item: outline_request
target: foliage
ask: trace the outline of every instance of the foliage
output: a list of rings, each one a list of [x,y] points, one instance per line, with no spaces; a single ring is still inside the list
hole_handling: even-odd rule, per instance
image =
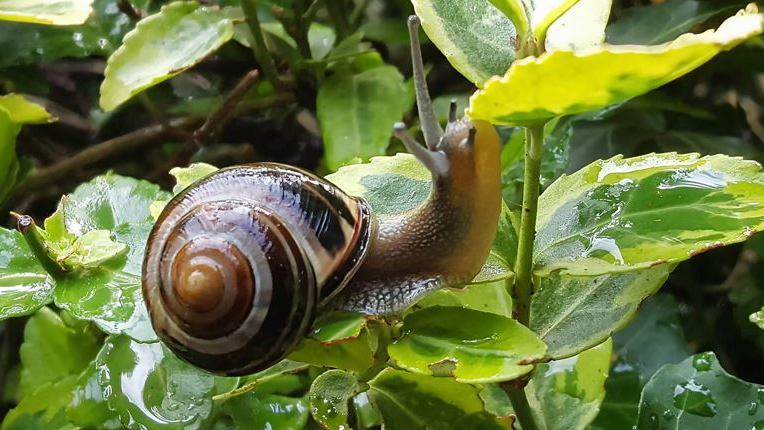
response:
[[[161,429],[298,428],[502,428],[507,429],[764,428],[762,372],[757,358],[764,350],[764,239],[754,234],[764,227],[764,150],[762,60],[764,17],[755,6],[735,1],[486,0],[320,1],[0,0],[0,204],[9,210],[32,213],[39,225],[16,213],[0,231],[0,369],[5,429],[50,428]],[[457,99],[469,118],[493,122],[502,138],[502,187],[505,200],[489,258],[470,284],[434,292],[393,318],[329,311],[320,313],[307,337],[280,364],[248,377],[223,377],[205,373],[174,356],[153,332],[141,291],[141,270],[148,233],[171,197],[223,165],[255,161],[281,161],[315,170],[347,193],[364,198],[378,215],[403,215],[427,199],[432,187],[430,172],[391,139],[394,122],[414,122],[414,94],[403,37],[405,16],[414,11],[421,19],[437,118],[445,122],[448,100]]]

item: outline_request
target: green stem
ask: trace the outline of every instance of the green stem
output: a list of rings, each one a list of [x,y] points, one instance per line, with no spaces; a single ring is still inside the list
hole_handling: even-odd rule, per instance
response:
[[[540,184],[540,173],[543,145],[543,135],[544,123],[539,123],[526,127],[526,145],[522,212],[517,257],[515,267],[515,281],[513,293],[515,312],[517,320],[527,326],[530,318],[530,305],[532,296],[534,292],[532,268],[533,270],[533,251]]]
[[[537,430],[538,428],[533,417],[531,408],[529,404],[523,388],[508,388],[510,389],[505,389],[510,399],[516,416],[523,430]]]
[[[271,82],[275,89],[282,88],[283,84],[279,78],[273,59],[270,53],[267,49],[260,24],[257,8],[258,8],[258,0],[241,0],[241,6],[246,16],[246,20],[253,38],[252,50],[256,59],[260,66],[265,77]]]
[[[303,59],[310,60],[312,57],[308,36],[310,21],[304,19],[304,15],[306,15],[306,9],[303,0],[294,0],[293,4],[295,32],[294,37],[301,55]]]
[[[350,33],[348,18],[344,8],[343,2],[339,0],[329,0],[326,4],[328,12],[337,32],[337,41],[342,41]]]
[[[45,247],[45,241],[31,216],[18,214],[14,212],[10,213],[16,218],[17,224],[17,230],[21,233],[30,249],[43,268],[55,279],[59,279],[63,275],[64,271],[62,267],[49,255]]]

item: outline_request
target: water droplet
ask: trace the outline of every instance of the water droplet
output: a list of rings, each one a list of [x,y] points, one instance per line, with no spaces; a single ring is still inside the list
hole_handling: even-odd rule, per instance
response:
[[[674,417],[674,413],[669,409],[668,409],[664,411],[663,414],[664,419],[669,420],[673,419]]]
[[[757,391],[758,398],[758,402],[761,404],[764,404],[764,388],[758,388]]]
[[[706,352],[695,355],[693,359],[693,366],[696,370],[701,372],[706,371],[710,369],[713,362],[714,358],[713,354],[709,352]]]
[[[764,420],[761,420],[756,422],[748,429],[751,430],[764,430]]]
[[[675,386],[673,396],[674,402],[674,406],[687,412],[693,414],[706,417],[711,417],[716,415],[716,404],[709,390],[701,384],[697,383],[693,380]]]
[[[748,409],[748,414],[752,416],[755,415],[758,409],[759,405],[757,402],[751,402]]]

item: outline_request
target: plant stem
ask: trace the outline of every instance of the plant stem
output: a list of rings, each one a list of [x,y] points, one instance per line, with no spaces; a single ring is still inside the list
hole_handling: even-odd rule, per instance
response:
[[[303,19],[306,14],[306,9],[303,0],[294,0],[293,6],[294,12],[294,22],[295,30],[293,36],[303,59],[312,59],[312,55],[309,42],[308,35],[310,21]]]
[[[21,233],[30,249],[38,261],[49,275],[51,275],[54,279],[58,279],[63,275],[64,271],[62,267],[49,255],[45,247],[45,240],[37,228],[33,219],[31,216],[18,214],[11,211],[11,215],[16,218],[17,223],[16,228]]]
[[[534,291],[532,270],[533,266],[533,251],[540,184],[540,171],[543,148],[543,135],[544,123],[539,123],[526,127],[526,133],[523,196],[522,212],[517,257],[515,267],[515,281],[513,293],[515,312],[517,320],[527,326],[530,318],[530,303]]]
[[[280,79],[276,70],[274,61],[270,53],[267,49],[260,24],[257,8],[258,4],[258,0],[241,0],[240,4],[246,16],[246,20],[250,30],[254,42],[251,47],[255,57],[265,77],[271,82],[275,89],[279,89],[283,87],[283,83]]]
[[[529,404],[523,388],[510,388],[508,389],[504,388],[509,397],[516,416],[523,430],[537,430],[538,428],[533,417],[531,408]]]
[[[337,32],[337,41],[343,40],[350,32],[348,18],[344,9],[343,2],[336,0],[329,0],[326,4],[328,12]]]

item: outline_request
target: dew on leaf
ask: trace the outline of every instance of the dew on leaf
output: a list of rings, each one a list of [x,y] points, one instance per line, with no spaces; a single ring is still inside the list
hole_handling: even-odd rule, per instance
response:
[[[757,402],[752,402],[749,404],[748,413],[748,414],[752,416],[755,415],[758,409],[759,405]]]
[[[667,420],[672,420],[674,417],[674,413],[669,409],[668,409],[663,412],[663,418]]]
[[[761,404],[764,404],[764,387],[762,387],[757,389],[758,402]]]
[[[761,420],[756,422],[748,429],[751,430],[764,430],[764,420]]]
[[[693,366],[696,370],[701,372],[706,371],[710,369],[713,362],[714,358],[713,354],[709,352],[706,352],[695,355],[693,359]]]
[[[689,381],[675,386],[673,396],[674,402],[674,406],[691,414],[707,417],[711,417],[716,415],[716,404],[709,390],[701,384],[697,383],[693,380]]]

